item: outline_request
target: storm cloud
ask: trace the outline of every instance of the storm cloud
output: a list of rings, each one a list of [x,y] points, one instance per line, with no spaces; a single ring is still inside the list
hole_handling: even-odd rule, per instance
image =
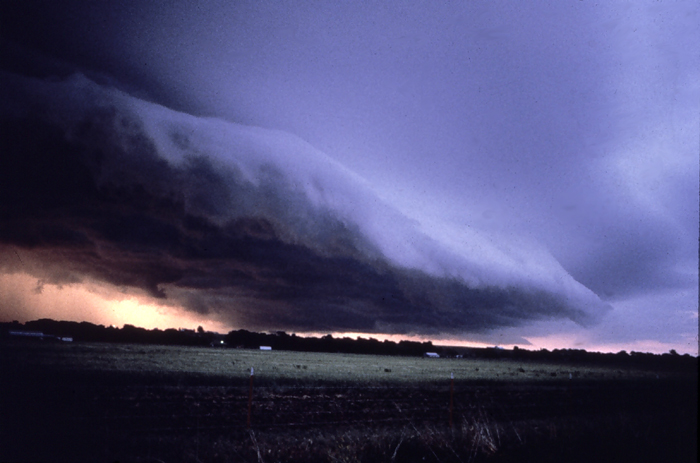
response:
[[[565,317],[585,325],[593,322],[608,309],[592,292],[576,282],[543,250],[519,248],[473,233],[458,247],[426,235],[417,224],[381,200],[362,179],[301,140],[289,134],[179,113],[97,84],[79,74],[54,82],[3,74],[3,83],[1,197],[4,220],[0,236],[6,253],[11,246],[44,263],[39,276],[49,281],[76,282],[87,276],[121,286],[142,288],[155,298],[173,298],[191,311],[214,312],[238,325],[258,329],[419,333],[476,332],[503,326],[516,326],[528,320]]]
[[[694,1],[476,3],[464,2],[305,2],[121,0],[117,2],[28,0],[0,3],[1,130],[0,319],[35,314],[55,295],[101,287],[110,302],[121,293],[143,302],[150,312],[184,313],[195,318],[153,321],[151,326],[216,321],[222,326],[269,330],[422,333],[433,338],[552,347],[630,348],[697,353],[700,94],[699,5]]]

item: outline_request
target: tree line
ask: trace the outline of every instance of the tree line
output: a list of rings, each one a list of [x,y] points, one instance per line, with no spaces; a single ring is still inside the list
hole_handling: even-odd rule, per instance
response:
[[[146,329],[127,324],[121,327],[97,325],[87,322],[59,321],[48,319],[22,322],[0,323],[0,339],[40,339],[49,340],[70,339],[75,342],[99,342],[221,347],[258,349],[262,346],[268,346],[274,350],[408,356],[421,356],[429,352],[452,358],[510,359],[525,362],[550,362],[573,364],[599,364],[646,367],[658,369],[670,368],[697,369],[697,358],[688,354],[680,355],[673,350],[663,354],[632,352],[605,353],[591,352],[580,349],[529,350],[516,347],[512,349],[456,347],[435,345],[431,342],[377,340],[373,338],[362,338],[334,337],[330,334],[320,337],[305,337],[280,331],[269,333],[259,333],[240,329],[224,334],[206,331],[200,327],[196,329]],[[16,333],[32,333],[36,336],[21,336]]]

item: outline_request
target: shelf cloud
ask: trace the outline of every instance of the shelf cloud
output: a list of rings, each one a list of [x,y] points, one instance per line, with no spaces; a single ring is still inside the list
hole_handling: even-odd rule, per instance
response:
[[[193,312],[215,315],[237,326],[253,329],[280,329],[300,332],[339,331],[421,334],[480,332],[547,319],[568,319],[586,327],[595,323],[611,308],[590,290],[572,278],[547,250],[523,238],[472,229],[451,232],[447,225],[409,217],[380,196],[367,181],[293,134],[178,112],[95,82],[78,73],[59,79],[40,79],[2,72],[0,193],[3,221],[0,236],[2,272],[27,271],[43,281],[67,285],[92,278],[121,287],[143,289],[150,297],[172,301]],[[21,249],[22,267],[11,255]]]

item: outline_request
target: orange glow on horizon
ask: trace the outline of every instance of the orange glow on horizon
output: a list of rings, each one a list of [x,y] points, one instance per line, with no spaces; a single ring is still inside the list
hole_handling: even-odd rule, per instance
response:
[[[0,291],[3,295],[3,302],[0,306],[0,320],[24,322],[44,318],[59,320],[80,322],[84,321],[105,326],[114,325],[119,327],[128,324],[147,329],[194,328],[201,326],[207,331],[228,332],[232,328],[224,323],[186,310],[180,306],[168,304],[143,295],[126,292],[109,284],[92,282],[59,286],[54,284],[43,283],[29,274],[0,274]]]
[[[120,327],[126,324],[148,329],[188,328],[194,329],[201,325],[205,330],[224,334],[241,328],[215,318],[216,314],[204,315],[189,311],[171,301],[162,301],[134,291],[129,291],[104,283],[92,281],[78,284],[62,285],[44,283],[25,273],[0,274],[0,321],[7,322],[15,320],[25,322],[43,318],[80,322],[84,321],[105,326],[114,325]],[[597,342],[580,333],[559,333],[537,337],[524,337],[531,344],[517,344],[519,348],[528,350],[581,349],[591,352],[616,353],[622,350],[663,354],[673,349],[682,354],[698,355],[697,338],[689,338],[683,343],[665,343],[655,340],[639,340],[623,343]],[[453,346],[481,348],[497,346],[512,350],[516,344],[503,344],[457,338],[453,336],[435,336],[350,332],[300,332],[295,335],[305,337],[320,337],[330,334],[335,338],[373,338],[380,341],[389,340],[397,343],[401,341],[430,342],[437,346]]]

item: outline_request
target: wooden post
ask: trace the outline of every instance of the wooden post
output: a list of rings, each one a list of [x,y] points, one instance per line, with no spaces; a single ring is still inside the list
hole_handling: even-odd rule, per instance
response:
[[[255,368],[251,367],[250,379],[249,394],[248,409],[247,422],[247,426],[250,430],[251,424],[251,419],[252,403],[253,381],[254,373],[254,369]]]
[[[452,371],[451,374],[450,395],[449,421],[449,425],[451,429],[453,426],[453,405],[454,383],[454,375]]]

